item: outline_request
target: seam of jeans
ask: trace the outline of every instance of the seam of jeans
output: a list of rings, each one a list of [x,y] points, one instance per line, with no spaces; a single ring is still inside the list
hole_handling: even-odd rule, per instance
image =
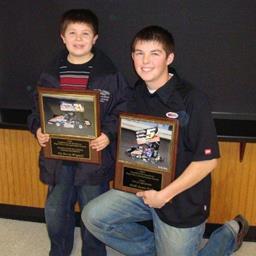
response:
[[[228,223],[225,224],[230,231],[231,231],[235,238],[237,235],[237,234],[230,224]]]

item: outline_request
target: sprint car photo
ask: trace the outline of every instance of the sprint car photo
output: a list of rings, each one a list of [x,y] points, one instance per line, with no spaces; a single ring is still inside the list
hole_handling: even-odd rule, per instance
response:
[[[56,125],[57,127],[72,128],[77,128],[82,129],[91,126],[91,122],[90,121],[86,119],[82,121],[77,119],[75,113],[73,112],[69,112],[62,115],[54,116],[54,117],[48,120],[48,124],[52,125]]]
[[[151,143],[148,143],[140,145],[132,146],[128,149],[126,150],[126,154],[133,159],[140,159],[144,161],[145,162],[157,163],[158,162],[163,161],[163,159],[160,155],[159,150],[160,142],[155,142]]]
[[[157,126],[152,128],[142,129],[143,130],[136,131],[136,137],[137,145],[132,146],[126,150],[126,154],[133,159],[140,159],[146,162],[156,163],[157,162],[163,161],[163,159],[160,155],[159,151],[160,143],[160,138],[157,134],[158,130]]]

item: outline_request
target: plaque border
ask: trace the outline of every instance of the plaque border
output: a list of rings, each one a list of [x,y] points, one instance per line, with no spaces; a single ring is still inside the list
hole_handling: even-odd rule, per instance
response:
[[[121,113],[119,117],[119,123],[117,139],[117,154],[115,175],[114,182],[114,188],[120,190],[128,192],[135,193],[142,190],[132,187],[128,187],[123,185],[124,168],[125,167],[131,168],[135,170],[141,170],[156,173],[161,175],[162,179],[161,190],[172,182],[175,176],[177,149],[179,129],[179,122],[177,119],[173,119],[161,117],[157,117],[149,115],[136,114],[128,113]],[[152,122],[158,125],[166,124],[172,127],[172,132],[170,140],[169,151],[168,157],[169,155],[169,161],[168,159],[169,164],[165,170],[161,170],[156,166],[151,166],[142,162],[138,164],[137,162],[128,161],[124,161],[121,157],[120,151],[124,147],[121,140],[122,126],[121,124],[123,119],[126,119],[134,121],[139,121]]]
[[[100,134],[100,102],[99,104],[100,95],[99,91],[93,90],[86,90],[82,91],[78,90],[63,90],[60,88],[49,88],[42,86],[37,86],[38,98],[38,102],[40,118],[41,128],[43,133],[48,133],[50,137],[49,141],[43,149],[45,158],[49,158],[73,161],[101,164],[101,151],[97,152],[96,150],[89,148],[89,157],[77,157],[58,155],[52,153],[51,143],[51,139],[58,139],[82,141],[90,142],[93,139],[97,138]],[[91,126],[93,127],[93,134],[72,134],[67,132],[67,129],[61,133],[52,132],[48,132],[46,128],[46,122],[45,103],[44,97],[49,97],[54,100],[58,100],[62,101],[63,99],[69,101],[69,100],[82,102],[86,103],[88,102],[92,102],[93,110],[93,118]]]

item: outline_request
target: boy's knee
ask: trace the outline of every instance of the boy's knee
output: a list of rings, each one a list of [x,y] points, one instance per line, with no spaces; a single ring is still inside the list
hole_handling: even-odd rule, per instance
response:
[[[58,216],[60,215],[59,213],[59,209],[54,205],[52,205],[48,203],[47,202],[44,209],[44,213],[46,218],[50,218],[51,220],[52,216],[54,219],[54,216]]]
[[[98,216],[97,218],[98,214],[99,211],[96,210],[92,203],[89,202],[83,209],[81,215],[82,220],[85,225],[86,226],[91,225],[95,225],[97,222]]]

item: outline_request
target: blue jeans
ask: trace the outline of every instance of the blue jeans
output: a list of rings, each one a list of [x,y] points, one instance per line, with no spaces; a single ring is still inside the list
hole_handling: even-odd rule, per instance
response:
[[[211,235],[206,245],[199,251],[198,256],[229,256],[233,253],[237,246],[236,241],[237,234],[235,232],[229,224],[230,223],[226,223],[226,224],[215,230]]]
[[[193,256],[198,255],[203,256],[222,256],[230,255],[229,252],[233,250],[234,243],[228,243],[235,240],[235,234],[228,228],[224,225],[221,230],[215,232],[205,247],[199,252],[205,228],[205,223],[195,227],[189,228],[175,228],[161,221],[153,208],[151,208],[144,204],[142,199],[133,194],[115,190],[111,190],[91,201],[82,211],[82,219],[85,225],[92,234],[104,243],[125,255],[130,256],[151,256],[155,255],[164,256]],[[153,220],[154,233],[146,227],[137,222]],[[222,246],[218,243],[224,243],[225,246]]]
[[[106,191],[107,187],[106,184],[94,186],[85,185],[81,186],[73,186],[75,171],[73,166],[65,166],[61,169],[61,173],[58,184],[49,187],[48,195],[45,207],[45,217],[47,229],[51,244],[50,256],[70,256],[73,247],[75,224],[75,204],[77,200],[81,209],[91,200]],[[82,250],[82,256],[105,256],[106,252],[105,245],[89,233],[81,222]]]

